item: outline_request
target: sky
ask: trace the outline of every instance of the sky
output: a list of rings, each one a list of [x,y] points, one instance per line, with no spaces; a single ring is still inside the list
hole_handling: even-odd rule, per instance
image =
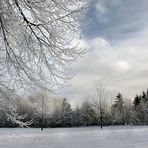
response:
[[[135,95],[140,93],[144,90],[148,89],[148,0],[92,0],[92,3],[90,3],[89,9],[86,15],[81,22],[81,32],[82,38],[80,41],[80,46],[86,48],[87,51],[85,55],[75,63],[72,66],[72,71],[76,74],[70,81],[71,86],[67,87],[63,90],[62,95],[68,99],[69,99],[73,106],[81,103],[87,99],[92,99],[95,93],[95,85],[104,87],[107,94],[112,97],[116,96],[117,93],[120,92],[127,98],[133,99]]]

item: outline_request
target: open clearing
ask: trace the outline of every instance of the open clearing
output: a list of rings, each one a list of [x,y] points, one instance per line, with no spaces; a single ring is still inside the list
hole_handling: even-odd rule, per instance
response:
[[[44,130],[43,132],[39,129],[27,128],[29,129],[13,128],[1,128],[0,131],[0,148],[148,148],[148,127],[146,126],[111,126],[107,127],[104,127],[102,131],[99,127],[74,128],[49,128]]]

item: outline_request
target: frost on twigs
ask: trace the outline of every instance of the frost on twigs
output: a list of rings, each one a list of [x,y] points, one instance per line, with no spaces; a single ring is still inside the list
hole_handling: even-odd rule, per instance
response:
[[[17,96],[14,95],[14,92],[13,94],[9,92],[4,92],[2,93],[1,91],[0,98],[0,111],[3,111],[5,113],[6,119],[7,121],[11,121],[14,125],[15,124],[20,127],[29,127],[33,122],[33,120],[26,121],[26,114],[20,114],[18,111],[18,106],[16,104],[15,100]],[[25,118],[25,122],[24,120]],[[2,95],[3,94],[5,95]]]
[[[70,79],[72,75],[69,70],[70,70],[70,64],[78,59],[77,58],[83,55],[85,51],[83,48],[80,48],[78,42],[72,45],[72,40],[79,36],[79,21],[80,17],[85,11],[87,7],[87,0],[1,0],[0,3],[0,69],[0,76],[1,80],[0,89],[3,89],[3,85],[9,88],[17,89],[26,87],[26,85],[30,87],[35,86],[43,88],[47,88],[52,91],[58,89],[62,87],[66,80]]]
[[[14,91],[26,88],[35,87],[52,91],[62,88],[66,81],[72,77],[72,75],[69,70],[70,70],[70,64],[75,61],[76,61],[78,57],[82,56],[85,52],[84,48],[80,48],[78,43],[72,44],[72,40],[79,36],[79,21],[80,17],[85,11],[87,7],[87,0],[0,0],[0,94],[7,91],[14,92]],[[26,126],[32,122],[22,123],[20,120],[25,116],[19,116],[16,112],[14,107],[9,108],[10,114],[7,115],[8,119],[13,122],[17,123],[21,126]]]
[[[6,116],[8,121],[10,121],[15,124],[16,124],[21,127],[29,127],[33,122],[33,120],[23,122],[22,120],[26,118],[26,114],[22,115],[19,115],[15,106],[12,106],[8,109],[10,110],[6,112]]]

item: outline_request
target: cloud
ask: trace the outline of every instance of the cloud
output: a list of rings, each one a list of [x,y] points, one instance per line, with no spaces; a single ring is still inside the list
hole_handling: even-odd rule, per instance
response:
[[[93,50],[97,48],[96,47],[100,49],[109,48],[109,46],[110,46],[108,41],[101,37],[98,37],[92,40],[91,41],[90,43],[91,47]]]
[[[101,1],[97,2],[96,6],[95,4],[96,10],[99,14],[97,15],[103,15],[106,11],[106,7],[104,5],[104,1]]]
[[[85,20],[85,25],[82,26],[82,31],[86,38],[95,38],[99,36],[106,38],[111,41],[114,40],[121,39],[133,36],[135,32],[136,32],[140,31],[143,27],[147,27],[148,19],[148,11],[147,7],[148,5],[148,1],[146,0],[140,0],[142,1],[136,0],[109,0],[96,0],[96,4],[95,2],[94,5],[91,5],[90,9],[87,14]],[[91,19],[91,23],[86,23]]]
[[[118,61],[114,63],[113,66],[118,72],[127,72],[130,68],[131,67],[129,63],[126,61]]]
[[[133,98],[135,94],[139,93],[145,89],[147,89],[148,79],[148,41],[147,43],[148,35],[148,26],[146,26],[148,22],[148,10],[147,8],[148,4],[147,0],[109,0],[100,0],[96,1],[96,5],[92,5],[85,21],[91,19],[92,23],[85,25],[82,32],[84,37],[81,41],[80,45],[87,48],[87,54],[77,62],[72,65],[72,71],[77,74],[71,81],[71,87],[65,88],[63,91],[63,96],[70,98],[71,104],[77,104],[81,103],[85,100],[92,97],[95,91],[95,84],[100,84],[105,87],[109,94],[115,94],[120,91],[125,96]]]
[[[147,51],[148,44],[147,40],[148,36],[146,29],[144,34],[144,32],[132,38],[127,40],[123,40],[113,45],[106,39],[102,37],[98,37],[91,40],[87,40],[83,41],[83,44],[88,47],[88,51],[86,55],[76,63],[72,65],[73,72],[77,74],[71,81],[71,87],[65,89],[63,93],[68,99],[69,97],[72,104],[77,104],[81,103],[85,100],[92,97],[95,92],[95,84],[104,86],[109,93],[112,94],[119,92],[123,93],[126,97],[132,97],[136,94],[147,88],[148,78],[147,79],[148,71],[148,49]]]

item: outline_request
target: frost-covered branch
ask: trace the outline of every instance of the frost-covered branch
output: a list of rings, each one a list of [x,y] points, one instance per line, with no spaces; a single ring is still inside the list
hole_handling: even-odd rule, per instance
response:
[[[58,88],[62,87],[66,80],[70,79],[72,75],[69,67],[72,62],[76,61],[78,57],[83,55],[86,51],[78,45],[79,41],[75,44],[71,43],[73,39],[77,38],[79,31],[79,20],[81,15],[86,11],[87,5],[87,0],[48,0],[1,0],[0,3],[0,69],[0,73],[1,83],[12,89],[21,88],[27,85],[30,86],[36,86],[40,88],[47,88],[52,91]],[[0,85],[0,89],[4,89],[2,85]]]
[[[1,92],[0,97],[0,111],[3,111],[5,114],[6,120],[9,121],[10,121],[14,124],[16,124],[21,127],[26,127],[30,126],[33,122],[33,120],[28,121],[24,121],[24,118],[25,120],[27,115],[26,113],[24,114],[20,114],[18,110],[18,106],[16,104],[15,97],[14,99],[14,94],[10,94],[10,90],[9,92],[4,92],[4,94],[3,96]]]
[[[79,41],[74,44],[72,39],[78,39],[80,26],[79,21],[81,16],[85,13],[87,6],[87,0],[0,0],[0,95],[4,96],[1,102],[3,107],[6,105],[4,100],[9,101],[9,96],[7,99],[7,92],[14,94],[21,89],[28,88],[36,87],[43,90],[44,89],[48,90],[52,92],[64,86],[65,82],[73,76],[70,72],[70,64],[75,61],[81,56],[85,53],[85,49],[79,47]],[[7,108],[7,118],[13,122],[17,123],[21,126],[27,126],[32,123],[32,121],[24,123],[20,121],[26,116],[19,116],[14,108]]]
[[[7,120],[12,122],[12,123],[16,124],[21,127],[29,127],[33,122],[33,120],[23,122],[22,120],[26,118],[26,114],[22,115],[19,115],[18,111],[17,113],[17,108],[15,106],[11,106],[7,112],[6,110],[6,116]]]

